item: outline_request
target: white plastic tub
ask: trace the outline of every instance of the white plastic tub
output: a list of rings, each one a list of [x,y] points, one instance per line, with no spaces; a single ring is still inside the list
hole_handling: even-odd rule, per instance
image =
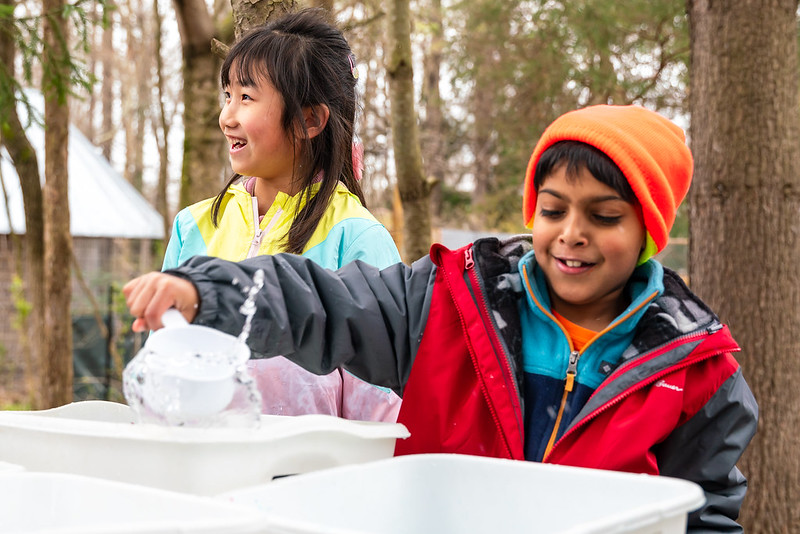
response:
[[[687,513],[703,504],[704,496],[699,486],[684,480],[460,455],[432,454],[400,457],[356,466],[348,466],[287,478],[268,485],[242,489],[219,496],[229,502],[250,506],[267,516],[266,531],[275,534],[341,534],[370,533],[374,534],[527,533],[598,533],[676,534],[685,532]]]
[[[126,405],[101,401],[84,401],[49,410],[34,412],[0,412],[0,461],[18,464],[30,471],[64,472],[97,477],[203,495],[214,495],[238,488],[265,483],[282,476],[392,457],[396,439],[409,436],[407,429],[399,424],[349,421],[331,416],[311,415],[294,417],[264,416],[259,428],[188,428],[133,424],[133,411]]]
[[[54,534],[175,533],[225,533],[236,534],[263,532],[263,523],[258,512],[207,497],[201,497],[76,475],[57,473],[17,473],[0,475],[0,532],[5,534],[18,533]]]
[[[0,474],[11,473],[16,473],[24,471],[24,467],[20,465],[0,461]]]

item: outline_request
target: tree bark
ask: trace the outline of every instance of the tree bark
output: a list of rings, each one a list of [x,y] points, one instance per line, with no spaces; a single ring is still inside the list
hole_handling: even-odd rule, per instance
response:
[[[109,7],[110,11],[109,16],[109,24],[103,28],[101,56],[102,60],[101,100],[102,110],[102,125],[99,139],[95,140],[101,148],[103,155],[108,161],[112,161],[111,153],[114,135],[114,120],[113,116],[114,102],[114,92],[113,88],[115,77],[115,70],[114,65],[115,57],[113,53],[114,47],[113,18],[117,17],[117,12],[113,9],[116,4],[113,0],[110,0]]]
[[[171,219],[168,206],[167,195],[169,156],[169,138],[171,123],[165,110],[164,69],[162,51],[162,25],[163,19],[159,10],[159,0],[153,0],[152,6],[155,30],[155,45],[154,50],[156,63],[155,76],[156,80],[157,98],[156,106],[158,111],[152,123],[155,134],[158,142],[159,158],[158,182],[156,187],[155,204],[156,209],[162,215],[164,232],[163,237],[164,247],[170,236],[171,228]]]
[[[798,100],[797,0],[758,2],[752,0],[688,1],[691,32],[691,137],[695,160],[695,178],[690,197],[690,237],[689,270],[692,286],[730,326],[743,351],[736,356],[760,406],[759,430],[740,465],[749,482],[749,491],[740,517],[747,533],[787,533],[800,531],[800,417],[800,366],[796,365],[800,347],[800,272],[800,244],[797,229],[797,216],[800,211],[800,160]]]
[[[446,126],[444,118],[443,103],[440,89],[442,57],[446,43],[444,38],[442,8],[441,0],[432,0],[426,13],[427,22],[431,29],[424,59],[424,74],[422,94],[425,108],[425,119],[421,133],[421,147],[424,166],[428,171],[432,179],[431,202],[432,216],[438,219],[441,214],[441,191],[445,179],[447,158],[446,153]]]
[[[149,111],[151,74],[153,64],[152,57],[152,40],[144,7],[139,0],[129,1],[126,29],[128,45],[127,49],[128,85],[130,89],[128,101],[129,109],[125,123],[126,141],[126,153],[125,178],[140,192],[144,193],[144,139]]]
[[[46,75],[43,81],[43,91],[45,102],[45,174],[44,203],[45,267],[44,271],[47,302],[45,310],[43,366],[41,377],[41,389],[44,407],[52,407],[66,404],[73,400],[72,330],[71,317],[71,272],[72,246],[68,189],[68,142],[69,112],[67,104],[69,76],[64,66],[69,55],[68,39],[65,30],[69,23],[63,17],[64,0],[43,0],[43,10],[46,15],[43,24],[43,41],[47,52],[43,62]]]
[[[314,7],[318,7],[324,9],[329,15],[329,20],[333,21],[334,1],[332,0],[312,0],[308,3]]]
[[[248,31],[253,28],[262,25],[268,20],[274,16],[289,12],[294,8],[295,4],[294,0],[231,0],[231,6],[233,11],[234,29],[234,34],[237,41]]]
[[[204,0],[174,0],[183,50],[184,72],[183,98],[184,104],[184,148],[179,201],[179,209],[200,200],[215,196],[221,187],[224,164],[224,142],[218,126],[218,117],[220,106],[219,69],[220,63],[218,57],[211,52],[211,42],[215,35],[213,23]]]
[[[431,245],[431,214],[430,199],[431,185],[425,177],[423,170],[414,100],[413,74],[410,33],[411,23],[409,0],[392,0],[390,4],[389,31],[390,48],[388,56],[387,73],[389,77],[391,112],[392,138],[395,164],[404,217],[404,247],[402,253],[404,261],[410,263],[427,254]]]
[[[45,300],[44,285],[44,228],[42,191],[38,164],[35,151],[25,134],[24,128],[19,119],[16,107],[16,99],[11,99],[7,107],[0,109],[0,116],[6,117],[0,133],[0,145],[5,146],[11,158],[18,176],[22,192],[26,227],[23,267],[24,272],[17,273],[24,282],[26,298],[31,305],[31,312],[24,321],[20,334],[21,341],[20,346],[24,347],[25,375],[25,390],[33,406],[42,406],[42,393],[36,378],[41,376],[43,347],[41,342],[42,338]],[[14,42],[9,32],[0,29],[0,69],[4,70],[9,79],[14,79],[14,60],[16,51]],[[12,5],[14,0],[0,0],[0,4]]]

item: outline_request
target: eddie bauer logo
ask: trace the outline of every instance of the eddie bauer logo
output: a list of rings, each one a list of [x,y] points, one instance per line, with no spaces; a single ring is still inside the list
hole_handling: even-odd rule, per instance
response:
[[[661,387],[669,389],[676,391],[683,391],[683,388],[670,384],[666,382],[663,379],[658,381],[655,385],[655,387]]]

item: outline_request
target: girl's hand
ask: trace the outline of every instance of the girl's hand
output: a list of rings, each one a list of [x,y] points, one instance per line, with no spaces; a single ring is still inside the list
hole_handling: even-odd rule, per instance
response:
[[[192,283],[182,278],[159,272],[152,272],[131,280],[123,287],[122,291],[126,298],[126,303],[132,315],[136,318],[132,325],[132,331],[138,332],[163,328],[161,317],[167,309],[174,308],[181,312],[190,324],[196,315],[199,302],[199,296],[196,289]]]

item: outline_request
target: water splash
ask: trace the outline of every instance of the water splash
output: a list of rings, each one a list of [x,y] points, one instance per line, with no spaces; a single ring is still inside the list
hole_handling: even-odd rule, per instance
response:
[[[246,343],[250,333],[252,319],[256,311],[255,299],[257,294],[263,287],[265,276],[263,269],[258,269],[253,276],[253,285],[249,288],[245,289],[247,292],[247,297],[244,303],[240,306],[239,310],[245,317],[245,322],[242,331],[239,335],[238,338],[241,343]]]
[[[242,289],[247,296],[239,311],[245,316],[244,326],[238,337],[228,336],[204,327],[196,326],[179,327],[173,332],[168,328],[152,334],[143,348],[123,371],[123,393],[140,421],[170,426],[259,426],[262,401],[256,382],[247,365],[250,353],[246,343],[250,333],[252,319],[257,309],[254,300],[264,284],[264,270],[254,272],[253,285]],[[223,338],[223,348],[198,338],[208,334],[208,341],[216,342]],[[234,280],[233,285],[240,285],[238,280]]]

